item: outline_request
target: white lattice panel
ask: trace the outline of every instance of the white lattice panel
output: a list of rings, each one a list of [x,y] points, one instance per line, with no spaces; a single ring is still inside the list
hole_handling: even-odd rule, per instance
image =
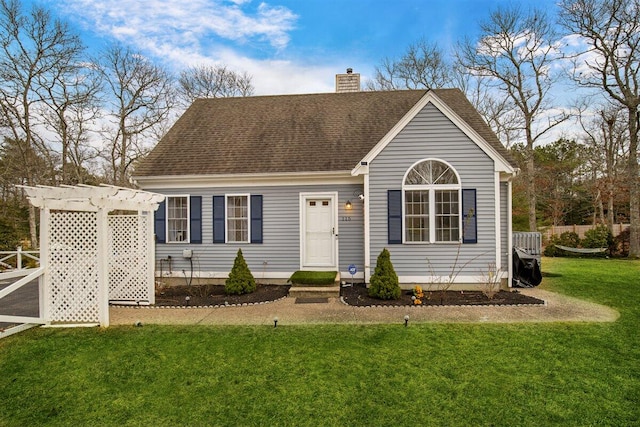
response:
[[[154,278],[149,274],[150,252],[148,235],[150,215],[118,215],[109,217],[109,300],[142,301],[151,301],[152,282]]]
[[[98,272],[97,213],[91,212],[51,211],[47,237],[50,244],[47,262],[50,279],[49,306],[50,320],[56,322],[99,322],[98,293]]]

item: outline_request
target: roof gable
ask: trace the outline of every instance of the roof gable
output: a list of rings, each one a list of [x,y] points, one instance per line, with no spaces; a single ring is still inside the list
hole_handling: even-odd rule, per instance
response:
[[[350,171],[364,158],[426,99],[432,99],[427,94],[434,92],[443,104],[448,104],[468,127],[499,152],[500,147],[508,158],[508,154],[490,129],[458,89],[442,89],[429,92],[421,90],[269,96],[235,98],[197,99],[135,170],[135,177],[173,176],[304,173]]]
[[[372,149],[351,172],[355,175],[366,171],[366,165],[375,159],[384,149],[402,130],[414,117],[428,105],[432,104],[472,140],[482,150],[494,161],[496,171],[512,173],[518,168],[516,163],[508,151],[500,142],[495,134],[485,122],[477,111],[459,89],[438,89],[427,92],[423,97]]]

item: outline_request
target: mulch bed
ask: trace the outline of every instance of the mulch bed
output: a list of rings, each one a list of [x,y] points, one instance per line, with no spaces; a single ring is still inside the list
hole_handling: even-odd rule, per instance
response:
[[[156,306],[203,306],[252,304],[270,302],[280,299],[288,295],[290,286],[286,285],[258,285],[256,291],[248,294],[240,295],[225,295],[224,285],[181,285],[179,286],[168,286],[156,290]]]
[[[289,291],[290,285],[258,285],[255,292],[243,295],[225,295],[224,285],[196,285],[188,286],[183,285],[166,287],[156,290],[156,306],[215,306],[253,304],[275,301],[287,296]],[[497,293],[490,299],[480,291],[424,291],[425,296],[422,300],[422,305],[427,306],[450,305],[533,305],[545,304],[542,300],[515,291],[501,291]],[[362,284],[355,285],[341,288],[341,295],[344,302],[349,305],[356,306],[407,306],[414,305],[412,298],[413,292],[409,290],[402,292],[400,299],[396,300],[380,300],[369,296],[367,288]]]
[[[421,305],[426,306],[455,305],[453,306],[470,305],[528,305],[533,304],[535,305],[544,304],[544,301],[521,293],[516,290],[512,291],[501,291],[497,293],[490,300],[482,291],[426,291],[425,289]],[[355,284],[355,285],[341,288],[341,295],[346,303],[353,306],[400,306],[415,305],[412,299],[413,291],[409,290],[403,290],[400,298],[396,300],[381,300],[369,296],[367,288],[362,284]]]

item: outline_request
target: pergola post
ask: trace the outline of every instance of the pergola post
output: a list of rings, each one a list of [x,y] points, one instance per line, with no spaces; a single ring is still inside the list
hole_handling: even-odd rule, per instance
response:
[[[48,325],[51,321],[51,308],[50,304],[51,298],[51,279],[47,261],[49,258],[49,232],[50,210],[47,208],[40,208],[40,234],[39,238],[40,242],[40,265],[45,268],[43,275],[39,278],[39,312]]]
[[[147,215],[146,228],[144,236],[145,235],[147,239],[147,249],[148,247],[147,259],[152,261],[147,264],[147,276],[149,279],[149,286],[150,304],[155,304],[155,278],[154,280],[155,272],[155,240],[154,231],[153,212],[149,211],[143,213]]]
[[[97,259],[98,287],[98,304],[99,322],[102,327],[109,327],[109,270],[108,255],[109,249],[108,234],[108,211],[102,207],[97,213],[97,244],[98,242]]]

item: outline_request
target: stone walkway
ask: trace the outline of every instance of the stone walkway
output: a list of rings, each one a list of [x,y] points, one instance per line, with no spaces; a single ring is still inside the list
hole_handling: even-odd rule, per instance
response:
[[[295,298],[285,298],[275,302],[248,306],[209,308],[161,308],[139,307],[110,307],[110,325],[132,325],[138,322],[145,324],[188,325],[202,324],[209,325],[274,325],[274,319],[278,318],[278,326],[306,324],[359,324],[404,323],[404,317],[408,314],[410,322],[426,323],[431,322],[498,323],[545,322],[614,322],[620,314],[615,310],[605,306],[538,289],[522,289],[523,293],[545,300],[545,306],[494,306],[394,307],[355,307],[346,305],[336,298],[330,298],[328,303],[296,304]]]

